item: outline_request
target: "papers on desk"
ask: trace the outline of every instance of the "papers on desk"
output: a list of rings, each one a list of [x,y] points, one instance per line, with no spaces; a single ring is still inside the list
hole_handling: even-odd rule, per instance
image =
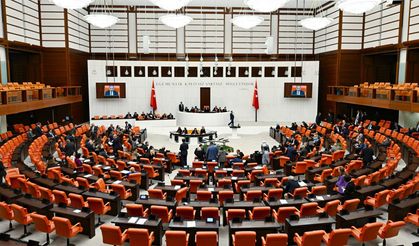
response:
[[[148,220],[144,218],[141,218],[137,220],[139,221],[135,222],[137,223],[135,224],[142,225]]]
[[[80,157],[79,159],[83,162],[85,159],[85,158]]]
[[[196,222],[194,221],[187,221],[186,224],[187,229],[188,228],[192,227],[196,227]]]
[[[255,166],[254,168],[255,170],[259,170],[263,168],[262,166]]]
[[[179,185],[177,185],[173,188],[176,190],[180,189],[182,187]]]
[[[116,180],[118,181],[113,182],[113,184],[119,184],[123,181],[120,180]]]
[[[132,161],[128,161],[127,164],[137,164],[137,163]]]
[[[208,188],[208,191],[213,192],[214,190],[214,188]]]
[[[88,178],[92,176],[91,174],[86,174],[88,175],[84,175],[84,178]]]
[[[81,210],[77,209],[72,211],[75,213],[81,213]]]
[[[86,159],[82,162],[86,163],[90,163],[91,162],[90,159]]]
[[[224,168],[225,171],[233,171],[233,169],[231,168]]]
[[[129,174],[131,172],[127,170],[121,170],[123,171],[119,171],[123,174]]]
[[[305,182],[301,181],[298,182],[298,183],[300,186],[301,187],[307,186],[307,184]]]
[[[324,201],[324,198],[321,196],[316,196],[316,199],[322,201]]]
[[[131,217],[128,221],[128,223],[136,223],[139,218],[137,217]]]
[[[110,155],[109,158],[114,159],[116,157],[114,155]]]
[[[108,166],[107,166],[102,168],[106,170],[108,170],[112,168]]]
[[[284,199],[280,199],[280,203],[283,204],[288,204],[287,200]]]
[[[237,178],[238,177],[235,176],[231,177],[231,180],[237,180]]]

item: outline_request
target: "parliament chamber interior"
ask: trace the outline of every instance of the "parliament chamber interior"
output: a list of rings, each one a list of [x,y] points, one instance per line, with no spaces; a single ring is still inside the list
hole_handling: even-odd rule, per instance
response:
[[[419,245],[419,0],[1,0],[0,41],[0,246],[74,245],[193,246],[270,246]]]

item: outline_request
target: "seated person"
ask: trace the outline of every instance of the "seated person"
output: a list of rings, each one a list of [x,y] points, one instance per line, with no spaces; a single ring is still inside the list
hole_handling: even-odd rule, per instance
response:
[[[343,166],[342,165],[339,169],[340,176],[338,178],[338,182],[337,180],[336,185],[338,193],[342,194],[343,196],[346,187],[348,183],[345,179],[347,175],[345,174],[345,170]]]
[[[241,152],[238,148],[236,152],[238,158],[239,157],[241,159],[243,159],[244,155],[243,152]]]
[[[170,112],[167,117],[167,119],[174,119],[174,117]]]
[[[185,107],[185,112],[190,112],[190,109],[187,107]]]
[[[355,192],[356,190],[354,182],[351,180],[351,176],[347,175],[346,175],[344,179],[345,182],[347,182],[347,184],[345,188],[344,189],[343,196],[344,194],[345,199],[351,199],[355,197]]]
[[[129,111],[124,118],[127,119],[131,119],[132,117],[132,116]]]
[[[182,134],[183,132],[181,128],[182,127],[178,127],[177,131],[175,131],[179,134]]]
[[[284,188],[284,194],[290,193],[292,194],[296,188],[300,188],[300,186],[298,182],[299,181],[296,181],[294,176],[289,176]]]
[[[133,116],[132,117],[132,118],[137,119],[139,116],[137,112],[134,112]]]
[[[164,113],[161,117],[161,119],[167,119],[167,115]]]
[[[225,106],[222,111],[223,112],[227,112],[227,110],[226,106]]]
[[[182,132],[184,134],[188,134],[188,130],[185,128],[187,127],[185,127]]]
[[[216,106],[215,106],[212,111],[213,112],[219,112],[219,108]]]
[[[201,136],[203,134],[206,134],[206,131],[204,126],[202,126],[200,132]]]
[[[191,134],[194,135],[199,135],[199,133],[197,129],[198,128],[194,128]]]

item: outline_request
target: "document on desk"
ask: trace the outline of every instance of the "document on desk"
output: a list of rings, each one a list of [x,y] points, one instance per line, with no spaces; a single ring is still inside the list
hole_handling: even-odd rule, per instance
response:
[[[118,181],[113,182],[113,184],[119,184],[123,182],[120,180],[116,180]]]
[[[90,159],[86,159],[82,162],[86,163],[90,163],[91,162]]]
[[[280,199],[280,203],[283,204],[288,204],[287,200],[284,199]]]
[[[85,175],[84,178],[88,178],[92,176],[91,174],[87,174],[89,175]]]
[[[121,173],[124,174],[129,174],[131,172],[127,170],[122,170]]]
[[[181,188],[181,186],[179,185],[177,185],[173,187],[175,188],[173,189],[177,190]]]
[[[137,217],[131,217],[128,221],[128,223],[136,223],[139,218]]]
[[[144,223],[148,220],[144,218],[139,218],[141,219],[137,219],[139,220],[135,223],[139,225],[144,225]]]
[[[316,196],[316,199],[322,201],[324,201],[324,198],[321,196]]]
[[[212,192],[216,189],[213,188],[208,188],[208,191]]]
[[[231,180],[237,180],[237,178],[238,177],[235,176],[231,177]]]
[[[231,168],[224,168],[225,171],[233,171],[233,169]]]
[[[73,212],[79,214],[77,213],[81,213],[81,210],[77,209],[75,210],[73,210]]]
[[[187,221],[186,224],[187,229],[188,228],[192,227],[196,227],[196,222],[194,221]]]
[[[301,187],[307,186],[307,184],[305,182],[301,181],[298,182],[298,183],[300,186]]]

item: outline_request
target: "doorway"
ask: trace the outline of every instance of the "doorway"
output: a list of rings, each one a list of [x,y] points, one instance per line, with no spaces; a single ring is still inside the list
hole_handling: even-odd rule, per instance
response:
[[[211,107],[210,101],[211,95],[211,88],[207,87],[201,87],[200,90],[200,106],[201,110],[204,110],[206,108],[210,109]]]

